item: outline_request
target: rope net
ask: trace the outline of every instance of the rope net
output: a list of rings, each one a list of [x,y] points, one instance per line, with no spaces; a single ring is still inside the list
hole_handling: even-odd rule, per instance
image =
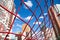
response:
[[[0,14],[1,14],[0,16],[1,16],[1,18],[0,19],[2,18],[2,19],[4,19],[4,17],[6,16],[6,18],[8,18],[8,16],[6,16],[6,15],[9,15],[9,24],[8,24],[8,27],[9,29],[7,29],[7,31],[6,31],[6,28],[7,26],[4,28],[4,25],[2,23],[0,23],[0,26],[3,27],[3,29],[0,29],[0,30],[2,30],[2,31],[0,31],[1,34],[6,35],[3,37],[2,36],[0,38],[2,40],[3,39],[3,40],[9,40],[8,36],[9,37],[9,34],[12,34],[15,35],[17,37],[17,40],[22,40],[23,39],[23,40],[48,40],[49,38],[52,37],[52,33],[53,33],[52,30],[54,29],[52,28],[52,23],[49,17],[49,15],[48,15],[48,10],[49,10],[50,6],[53,6],[54,5],[54,0],[33,0],[33,1],[31,0],[35,5],[33,5],[33,8],[31,8],[25,3],[25,0],[20,0],[18,5],[17,5],[18,6],[16,10],[16,12],[14,12],[15,7],[14,6],[11,6],[12,7],[12,9],[9,9],[8,6],[6,7],[6,5],[4,4],[4,2],[0,2],[0,9],[3,9],[5,11],[5,13],[0,10],[1,13]],[[18,18],[18,21],[23,23],[24,25],[23,25],[24,27],[22,27],[22,30],[24,30],[20,33],[20,32],[18,33],[11,32],[11,30],[13,30],[13,25],[14,25],[15,21]],[[18,14],[23,14],[24,15],[23,13],[25,13],[28,12],[28,14],[27,15],[31,14],[31,16],[30,19],[28,21],[26,21],[22,18],[20,16],[18,16]],[[24,5],[26,7],[27,11],[25,12],[25,10],[22,7]],[[23,9],[23,13],[21,13],[21,11]],[[34,17],[34,20],[32,19]],[[34,21],[34,23],[31,22]],[[26,35],[24,35],[24,32]],[[2,14],[3,12],[4,14]],[[8,20],[5,20],[8,21]],[[29,12],[31,12],[29,13]],[[5,14],[7,14],[5,15]],[[3,15],[1,16],[1,15]],[[2,17],[2,16],[4,16]],[[38,24],[36,25],[36,24]],[[2,0],[1,0],[2,1]],[[18,0],[17,1],[18,1]],[[4,5],[3,5],[4,4]],[[6,13],[7,12],[7,13]],[[40,21],[41,21],[41,22]],[[15,25],[16,26],[16,25]]]

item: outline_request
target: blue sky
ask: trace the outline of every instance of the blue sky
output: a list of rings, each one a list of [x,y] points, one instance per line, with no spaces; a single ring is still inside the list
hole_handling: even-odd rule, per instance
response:
[[[24,4],[22,4],[22,6],[19,11],[18,14],[18,16],[22,18],[24,21],[28,22],[28,21],[31,17],[32,14]],[[22,25],[25,23],[23,22],[17,18],[16,17],[14,24],[13,25],[13,29],[12,27],[13,31],[12,29],[13,32],[22,31]],[[34,10],[37,5],[38,4],[34,1],[36,0],[24,0],[25,3],[33,12]],[[47,13],[47,8],[43,8],[45,7],[44,4],[45,6],[44,0],[42,0],[42,2],[40,4],[41,6],[44,10],[44,14],[46,17]],[[39,21],[38,19],[38,22],[37,22],[36,23],[36,25],[34,26],[33,30],[34,30],[38,27],[38,23],[39,22],[41,25],[41,23],[44,17],[42,16],[40,16]],[[21,0],[14,0],[16,10],[17,10],[21,2]],[[36,21],[34,20],[36,20],[34,16],[33,16],[29,24],[32,28],[33,24],[35,24],[34,22]],[[38,18],[38,17],[41,13],[41,11],[39,7],[38,7],[37,11],[35,13],[36,17]],[[59,4],[60,3],[59,0],[54,0],[54,4]],[[50,0],[48,0],[48,4],[49,2],[48,6],[50,6]],[[46,19],[48,22],[49,17],[48,19],[48,15]],[[40,2],[40,0],[37,1]],[[40,29],[39,27],[38,31]],[[48,24],[47,23],[47,25],[48,25]]]

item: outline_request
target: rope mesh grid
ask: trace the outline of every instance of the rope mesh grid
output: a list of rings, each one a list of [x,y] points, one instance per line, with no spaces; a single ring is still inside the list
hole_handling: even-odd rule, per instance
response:
[[[46,25],[47,25],[47,28],[48,26],[50,27],[50,26],[52,26],[50,18],[49,17],[47,12],[48,12],[48,8],[49,8],[49,6],[54,5],[52,4],[53,3],[52,0],[49,1],[49,0],[44,0],[42,1],[42,0],[39,1],[38,0],[35,0],[35,1],[37,5],[36,5],[36,7],[34,8],[34,10],[31,9],[30,7],[26,5],[24,2],[24,0],[21,0],[21,2],[15,14],[14,12],[7,9],[5,6],[0,4],[0,7],[2,8],[11,14],[15,16],[12,23],[10,24],[10,28],[8,32],[0,32],[0,33],[3,33],[7,35],[5,36],[4,40],[6,40],[6,38],[8,37],[9,34],[14,34],[14,35],[23,36],[25,37],[24,40],[28,40],[27,37],[29,35],[30,32],[33,32],[32,36],[30,37],[30,40],[39,40],[39,38],[42,37],[40,36],[38,37],[38,35],[40,33],[40,31],[42,31],[43,30],[42,27],[45,27],[46,28]],[[15,21],[16,17],[19,18],[19,20],[20,20],[26,24],[28,24],[26,25],[23,31],[21,34],[15,34],[15,33],[10,32],[12,29],[14,22]],[[23,4],[24,5],[28,8],[29,11],[32,13],[30,20],[27,22],[17,15],[21,8]],[[27,25],[29,25],[30,29],[29,33],[26,36],[22,34],[24,33],[25,30]],[[36,20],[35,20],[35,24],[33,24],[33,26],[31,26],[29,23],[31,22],[32,17],[35,17]],[[42,21],[41,24],[39,24],[39,18],[42,16],[44,17]],[[39,9],[39,11],[41,11],[41,13],[39,13],[39,16],[37,18],[36,11],[37,11],[37,9]],[[35,27],[37,21],[38,22],[38,27],[34,30],[34,27]],[[47,11],[46,11],[47,15],[44,15],[45,9],[47,9]],[[42,8],[41,4],[44,1],[44,4],[43,4],[44,5],[43,8]],[[46,19],[48,17],[48,21],[46,22]],[[47,3],[50,2],[50,5]],[[46,37],[46,35],[43,36]],[[40,30],[38,31],[38,29]],[[45,38],[44,39],[46,40]],[[45,31],[44,32],[45,33]],[[41,27],[42,26],[42,27]],[[38,31],[38,32],[37,32]],[[37,32],[37,33],[36,33]],[[42,33],[42,32],[41,32]],[[35,34],[35,35],[34,34]],[[34,36],[33,35],[34,35]],[[36,37],[36,38],[35,37]],[[35,39],[34,39],[35,38]]]

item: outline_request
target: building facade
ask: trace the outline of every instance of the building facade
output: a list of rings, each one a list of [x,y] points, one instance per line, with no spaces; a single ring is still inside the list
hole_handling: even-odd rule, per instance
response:
[[[10,28],[10,24],[12,23],[13,19],[14,19],[12,14],[11,14],[5,10],[0,6],[0,25],[1,29],[0,32],[8,32],[8,31]],[[14,0],[0,0],[0,5],[1,5],[8,9],[9,11],[14,12],[15,8],[14,7]],[[6,34],[2,33],[0,33],[2,35],[0,35],[3,39],[4,38]],[[3,36],[3,34],[4,34],[4,35]]]
[[[60,4],[56,4],[56,5],[50,7],[48,11],[49,16],[52,22],[54,31],[56,35],[57,38],[60,34]]]
[[[30,28],[29,25],[25,24],[22,25],[22,32],[24,36],[22,36],[22,40],[25,40],[25,37],[26,37],[26,40],[27,38],[31,37],[32,33],[30,32],[31,30]],[[24,36],[26,36],[24,37]]]

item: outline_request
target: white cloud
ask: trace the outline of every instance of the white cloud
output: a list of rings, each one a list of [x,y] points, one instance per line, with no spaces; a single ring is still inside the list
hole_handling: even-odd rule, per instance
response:
[[[44,13],[44,15],[47,15],[47,13]]]
[[[29,7],[32,7],[33,5],[31,1],[29,0],[27,2],[23,2]],[[25,8],[27,9],[26,5]]]
[[[16,15],[20,17],[20,15],[18,14]],[[18,17],[15,18],[18,19]]]
[[[41,24],[41,22],[35,22],[32,24],[39,24],[37,23]]]
[[[16,26],[21,28],[23,26],[17,23],[17,25]]]
[[[20,15],[18,14],[16,15],[20,17]]]
[[[42,16],[40,16],[40,18],[45,18]]]
[[[44,18],[45,15],[46,17],[47,13],[44,13],[44,16],[40,16],[40,18]]]
[[[19,16],[22,20],[23,18],[18,14],[16,15]],[[17,17],[16,17],[16,19],[20,19]]]
[[[31,16],[29,16],[25,18],[25,20],[29,20],[31,19],[29,18],[33,19],[33,17],[31,18]]]

